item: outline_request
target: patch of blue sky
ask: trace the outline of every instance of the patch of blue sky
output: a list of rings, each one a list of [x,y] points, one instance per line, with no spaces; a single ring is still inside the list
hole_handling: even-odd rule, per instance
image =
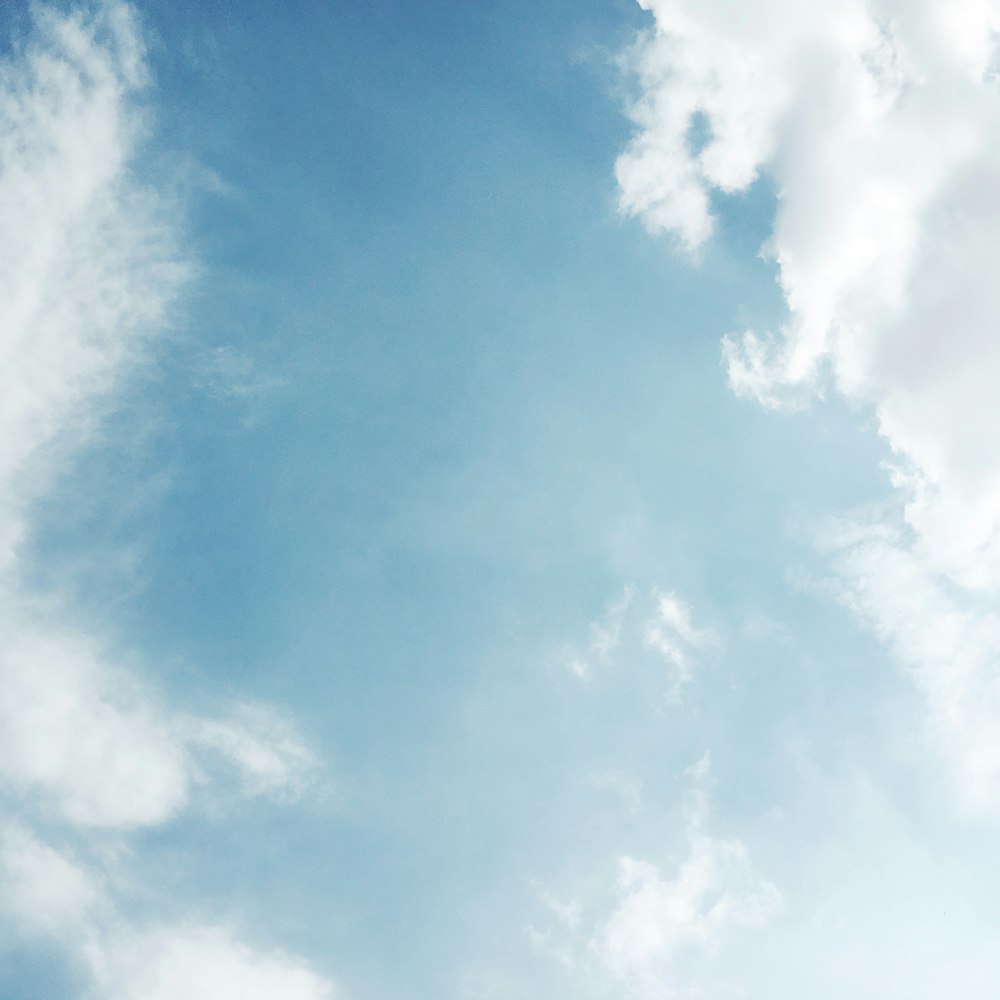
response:
[[[535,884],[629,849],[640,856],[682,841],[675,813],[689,766],[711,748],[720,822],[761,823],[761,806],[798,793],[786,750],[807,732],[834,759],[845,737],[867,747],[887,680],[870,640],[847,631],[846,615],[795,582],[824,572],[802,529],[817,515],[884,497],[883,448],[846,405],[832,402],[791,420],[732,397],[720,361],[719,335],[784,318],[772,267],[753,255],[769,231],[774,194],[764,179],[744,195],[717,199],[721,233],[695,263],[616,215],[613,164],[627,137],[613,56],[641,20],[628,4],[172,3],[151,0],[138,6],[150,42],[152,138],[139,169],[179,194],[198,272],[153,365],[139,373],[101,437],[38,511],[26,572],[37,588],[73,585],[82,615],[112,616],[121,642],[154,666],[159,683],[189,704],[210,705],[234,693],[286,705],[329,766],[331,789],[289,809],[239,800],[137,835],[148,879],[206,912],[236,911],[253,930],[315,959],[357,998],[576,995],[524,942],[525,907],[534,906]],[[720,637],[682,708],[666,704],[667,679],[643,662],[582,686],[560,658],[630,585],[644,601],[655,586],[678,592]],[[28,996],[34,972],[8,962],[0,987]],[[467,985],[463,966],[505,967],[495,987]],[[642,813],[628,809],[629,781],[643,787]]]

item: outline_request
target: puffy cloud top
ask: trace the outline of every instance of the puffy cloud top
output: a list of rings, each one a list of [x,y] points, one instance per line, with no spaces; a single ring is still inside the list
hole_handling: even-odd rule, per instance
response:
[[[964,583],[980,587],[1000,579],[1000,413],[994,402],[1000,347],[995,328],[1000,298],[990,256],[1000,218],[1000,101],[996,45],[1000,6],[984,0],[948,3],[845,0],[809,5],[780,0],[757,3],[648,0],[657,25],[636,50],[635,65],[644,90],[631,111],[640,131],[617,164],[624,210],[640,215],[652,229],[672,229],[693,249],[712,233],[711,194],[746,190],[763,170],[777,182],[778,202],[773,235],[765,250],[776,261],[788,308],[788,322],[774,335],[751,331],[725,341],[725,354],[733,388],[770,406],[802,398],[802,392],[820,389],[825,372],[848,398],[873,406],[883,435],[904,464],[910,517],[937,566]]]

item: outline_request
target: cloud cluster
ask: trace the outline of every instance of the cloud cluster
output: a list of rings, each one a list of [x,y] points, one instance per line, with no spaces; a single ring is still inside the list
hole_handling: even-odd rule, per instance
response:
[[[72,623],[72,615],[50,598],[25,591],[19,560],[36,501],[52,486],[75,451],[96,432],[116,387],[143,356],[144,345],[169,320],[169,310],[187,276],[166,197],[140,186],[130,168],[146,129],[139,99],[148,82],[141,34],[134,9],[120,0],[108,0],[62,13],[42,5],[33,9],[34,29],[0,66],[0,600],[2,604],[0,666],[0,863],[3,874],[3,916],[21,932],[51,935],[90,973],[94,991],[103,997],[148,1000],[180,996],[317,1000],[331,996],[331,986],[294,958],[249,948],[227,927],[131,921],[127,903],[113,887],[114,861],[80,860],[50,840],[92,846],[106,834],[114,845],[131,829],[169,822],[225,764],[243,793],[285,796],[301,793],[316,762],[289,722],[267,706],[239,705],[223,718],[202,718],[173,707],[111,644]]]
[[[767,406],[794,405],[831,386],[856,405],[870,409],[893,456],[890,472],[900,500],[898,526],[882,518],[872,529],[895,539],[862,547],[845,581],[868,620],[900,648],[921,678],[935,717],[951,717],[956,729],[986,730],[964,712],[977,696],[955,700],[945,692],[969,676],[967,646],[976,644],[977,675],[983,683],[997,670],[997,656],[965,634],[990,631],[980,607],[1000,594],[1000,410],[994,401],[1000,373],[1000,292],[992,260],[1000,218],[1000,5],[993,0],[848,0],[808,5],[789,0],[646,0],[656,24],[635,49],[634,65],[643,89],[631,112],[639,130],[617,165],[623,206],[654,230],[671,230],[694,251],[712,235],[714,200],[746,189],[766,171],[778,193],[773,232],[762,252],[776,262],[788,316],[776,332],[747,331],[723,341],[732,389]],[[901,638],[922,631],[931,613],[946,632],[955,632],[954,607],[967,624],[952,635],[956,645],[918,650]],[[907,595],[888,603],[873,597],[888,574]],[[964,763],[978,775],[984,766],[981,752],[970,748]],[[1000,760],[1000,740],[986,756]]]

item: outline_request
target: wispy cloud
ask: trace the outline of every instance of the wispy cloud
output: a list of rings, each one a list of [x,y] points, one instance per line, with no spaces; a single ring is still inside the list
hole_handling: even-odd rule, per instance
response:
[[[138,100],[147,82],[142,46],[131,9],[123,3],[112,3],[65,17],[44,6],[37,7],[35,30],[24,49],[0,65],[0,233],[0,479],[0,554],[9,569],[31,501],[54,480],[64,456],[94,431],[114,386],[131,367],[146,340],[161,327],[189,269],[181,260],[174,228],[167,224],[169,205],[134,181],[129,166],[145,127]]]
[[[251,355],[231,345],[216,347],[204,353],[195,366],[195,385],[214,399],[235,406],[242,414],[241,421],[248,430],[263,421],[267,404],[275,395],[288,386],[288,380],[262,368]]]
[[[907,544],[901,530],[893,530],[883,523],[841,521],[827,526],[820,541],[830,555],[838,574],[833,593],[885,641],[909,671],[926,698],[929,710],[927,733],[954,767],[958,778],[957,789],[964,804],[978,810],[996,810],[1000,801],[1000,618],[989,595],[970,593],[949,583],[923,558],[919,547]]]
[[[673,592],[654,591],[655,610],[645,623],[644,632],[644,645],[659,654],[672,669],[672,696],[677,697],[682,687],[692,680],[697,657],[704,651],[717,645],[718,641],[716,634],[711,628],[695,628],[691,607]]]
[[[148,128],[141,101],[149,83],[141,34],[133,8],[116,0],[75,7],[68,15],[39,4],[29,36],[0,66],[0,594],[4,642],[0,657],[0,771],[13,811],[0,817],[0,862],[4,875],[3,913],[18,929],[50,935],[87,969],[100,996],[145,1000],[175,997],[288,997],[294,1000],[318,1000],[331,994],[330,986],[296,959],[243,944],[233,929],[130,917],[128,899],[116,893],[116,851],[75,856],[71,845],[117,844],[130,829],[165,823],[190,804],[193,789],[208,780],[214,758],[228,762],[237,786],[246,794],[295,795],[303,790],[316,761],[291,724],[268,706],[239,705],[221,718],[202,718],[173,705],[111,642],[74,624],[72,608],[23,589],[19,558],[37,500],[54,485],[72,455],[94,435],[116,389],[145,355],[146,344],[168,323],[172,306],[188,277],[169,199],[139,184],[131,165]],[[56,847],[41,830],[59,831]]]
[[[654,587],[648,594],[640,595],[636,588],[629,586],[601,617],[589,623],[587,643],[582,646],[569,646],[563,653],[563,659],[568,669],[583,681],[590,679],[598,669],[649,663],[665,675],[667,699],[676,702],[685,686],[691,682],[700,657],[720,644],[714,629],[695,626],[691,607],[673,591],[666,592]]]
[[[0,770],[9,784],[37,803],[44,813],[90,827],[129,828],[165,822],[188,804],[191,788],[200,782],[210,751],[234,765],[238,784],[250,794],[294,796],[304,788],[315,770],[316,760],[292,725],[267,706],[239,705],[229,718],[197,718],[172,707],[136,671],[117,664],[87,635],[59,633],[51,622],[42,630],[8,618],[0,661],[0,731],[5,735],[0,749]]]
[[[182,995],[198,1000],[269,1000],[278,996],[292,1000],[332,1000],[333,986],[296,958],[277,951],[258,950],[243,943],[231,927],[190,922],[136,922],[119,910],[105,881],[84,865],[42,841],[22,827],[10,826],[0,831],[0,869],[6,889],[0,911],[22,929],[53,936],[89,973],[95,990],[110,1000],[171,1000]]]

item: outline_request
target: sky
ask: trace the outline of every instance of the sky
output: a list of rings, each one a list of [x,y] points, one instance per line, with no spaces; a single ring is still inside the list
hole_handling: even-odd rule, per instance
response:
[[[6,0],[0,21],[0,997],[123,1000],[613,1000],[993,999],[1000,970],[1000,672],[1000,297],[992,260],[1000,227],[1000,4],[993,0],[576,0],[359,4],[214,0]]]

